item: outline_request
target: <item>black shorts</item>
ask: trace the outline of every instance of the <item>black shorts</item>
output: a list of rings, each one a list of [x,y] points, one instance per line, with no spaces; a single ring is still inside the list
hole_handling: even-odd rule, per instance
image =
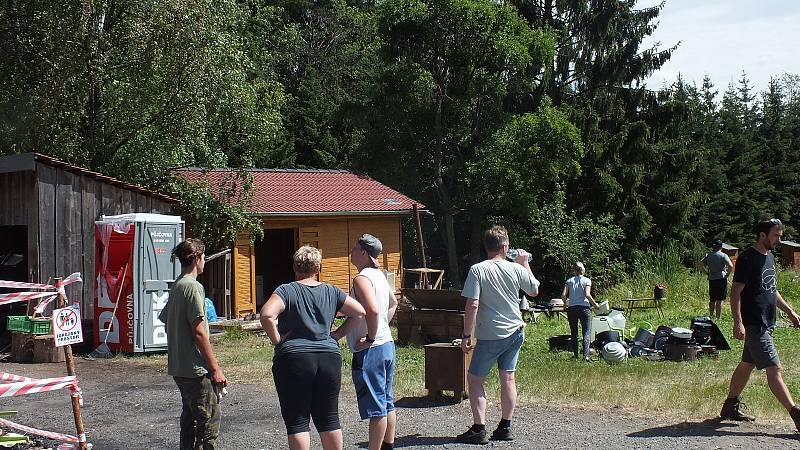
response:
[[[725,278],[715,280],[709,280],[709,296],[711,302],[720,301],[725,301],[727,294],[727,279]]]
[[[290,353],[275,355],[272,370],[282,415],[288,435],[309,431],[309,417],[311,417],[318,432],[334,431],[341,428],[338,413],[338,403],[341,381],[342,358],[340,353],[326,352],[316,352],[312,353]]]
[[[780,366],[780,361],[772,338],[773,328],[767,328],[758,325],[746,327],[746,333],[742,361],[747,363],[754,364],[758,370],[773,366]]]

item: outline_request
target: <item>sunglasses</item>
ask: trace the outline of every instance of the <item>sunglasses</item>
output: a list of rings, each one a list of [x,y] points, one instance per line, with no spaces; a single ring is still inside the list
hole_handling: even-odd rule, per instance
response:
[[[781,221],[780,220],[776,218],[772,218],[772,219],[767,220],[771,223],[778,226],[782,226],[783,225]]]

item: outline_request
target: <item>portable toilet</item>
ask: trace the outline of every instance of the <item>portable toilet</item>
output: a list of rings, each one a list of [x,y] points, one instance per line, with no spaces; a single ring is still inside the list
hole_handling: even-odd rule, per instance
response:
[[[171,258],[171,250],[184,239],[184,221],[178,216],[143,213],[103,216],[96,223],[96,251],[94,333],[95,347],[106,341],[111,351],[131,353],[166,351],[167,339],[164,325],[157,317],[167,303],[170,286],[181,273],[179,262]]]

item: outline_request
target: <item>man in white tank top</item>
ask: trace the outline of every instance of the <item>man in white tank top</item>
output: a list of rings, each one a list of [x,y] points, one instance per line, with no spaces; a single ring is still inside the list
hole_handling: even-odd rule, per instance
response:
[[[351,261],[360,271],[354,279],[351,296],[361,303],[366,312],[366,317],[358,319],[348,318],[343,325],[331,334],[336,340],[346,336],[348,345],[353,353],[352,368],[352,377],[356,389],[359,412],[363,421],[369,419],[369,450],[392,450],[395,436],[396,417],[392,387],[394,377],[395,355],[395,348],[389,324],[398,306],[393,287],[389,285],[377,259],[382,250],[382,245],[379,239],[369,234],[363,234],[351,250]]]

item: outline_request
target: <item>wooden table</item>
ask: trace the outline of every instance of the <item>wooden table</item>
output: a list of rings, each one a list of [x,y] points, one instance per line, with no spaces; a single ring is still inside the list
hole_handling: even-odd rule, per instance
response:
[[[425,352],[425,387],[428,391],[428,397],[441,397],[442,390],[454,391],[454,397],[460,401],[464,398],[467,391],[467,372],[471,360],[472,352],[465,354],[460,346],[455,346],[450,343],[437,343],[424,346]]]
[[[621,299],[624,304],[624,309],[626,317],[631,318],[634,310],[646,310],[655,309],[658,313],[659,317],[663,320],[665,317],[662,307],[663,298],[659,299],[653,298]]]
[[[440,289],[443,280],[444,270],[425,268],[412,268],[410,269],[404,269],[404,273],[415,274],[419,276],[419,289]],[[431,280],[435,277],[435,281]]]
[[[547,308],[543,308],[533,307],[525,310],[521,310],[524,321],[526,315],[528,315],[533,323],[537,323],[538,317],[539,315],[544,314],[547,318],[551,319],[555,317],[562,317],[567,320],[566,307],[561,307]]]

